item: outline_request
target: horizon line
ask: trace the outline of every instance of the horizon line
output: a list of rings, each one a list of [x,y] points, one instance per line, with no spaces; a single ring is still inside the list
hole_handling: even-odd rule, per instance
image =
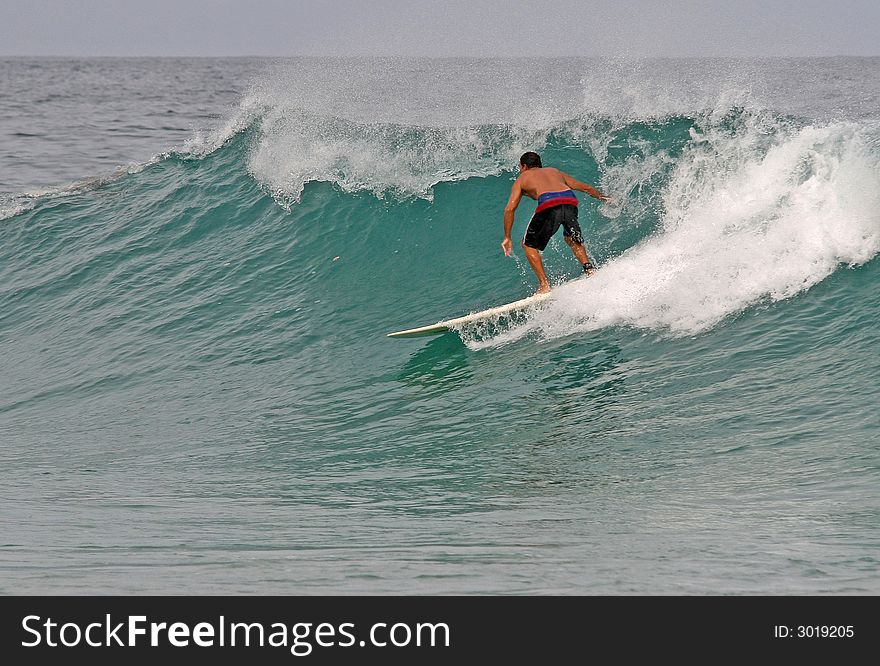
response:
[[[822,59],[845,58],[880,58],[880,54],[800,54],[773,54],[735,55],[728,54],[712,55],[617,55],[600,54],[536,55],[531,56],[515,55],[436,55],[412,54],[379,54],[373,53],[345,54],[228,54],[221,55],[205,54],[67,54],[63,53],[55,54],[0,53],[0,58],[51,58],[158,59],[200,58],[205,59],[259,59],[314,58],[340,59],[349,58],[410,58],[448,60],[466,60],[470,59],[491,60],[531,60],[577,58],[616,59],[771,59],[794,59],[801,58]]]

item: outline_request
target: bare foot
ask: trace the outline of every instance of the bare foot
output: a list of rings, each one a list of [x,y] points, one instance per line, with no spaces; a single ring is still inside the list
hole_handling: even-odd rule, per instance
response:
[[[549,285],[549,284],[545,285],[541,285],[535,293],[534,295],[550,293],[551,289]]]

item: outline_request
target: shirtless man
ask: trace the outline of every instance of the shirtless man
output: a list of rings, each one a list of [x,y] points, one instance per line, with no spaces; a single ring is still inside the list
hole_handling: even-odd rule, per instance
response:
[[[504,211],[504,239],[501,244],[506,256],[510,256],[513,248],[511,236],[515,213],[523,194],[538,201],[538,205],[526,231],[522,243],[526,256],[539,281],[538,293],[545,293],[551,290],[544,270],[541,253],[560,226],[564,226],[563,237],[583,267],[584,272],[591,276],[595,266],[586,252],[580,227],[578,223],[578,199],[572,190],[582,191],[604,202],[610,199],[592,186],[580,182],[555,168],[543,168],[539,154],[527,151],[520,159],[520,174],[513,186],[510,198]]]

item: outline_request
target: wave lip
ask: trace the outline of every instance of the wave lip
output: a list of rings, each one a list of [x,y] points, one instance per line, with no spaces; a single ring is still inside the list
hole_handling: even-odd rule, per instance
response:
[[[52,187],[40,188],[17,194],[0,196],[0,221],[31,210],[41,201],[62,198],[97,189],[126,175],[139,172],[150,165],[153,161],[141,164],[133,164],[119,168],[106,174]]]

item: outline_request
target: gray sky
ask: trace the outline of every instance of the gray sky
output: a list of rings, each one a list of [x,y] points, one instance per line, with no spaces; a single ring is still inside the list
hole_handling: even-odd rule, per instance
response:
[[[0,0],[0,55],[202,55],[207,56],[248,55],[565,56],[699,56],[880,55],[880,0],[558,0],[554,3],[531,0]]]

